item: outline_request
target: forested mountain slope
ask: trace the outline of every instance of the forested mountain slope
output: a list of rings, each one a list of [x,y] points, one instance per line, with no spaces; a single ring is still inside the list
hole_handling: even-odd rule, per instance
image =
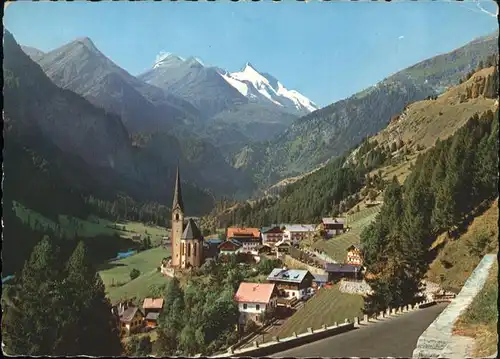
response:
[[[249,203],[239,205],[232,216],[233,220],[240,224],[255,226],[290,221],[306,222],[317,221],[323,216],[346,212],[364,200],[375,199],[395,174],[403,180],[412,173],[418,156],[444,140],[452,136],[465,125],[481,118],[491,122],[498,108],[495,90],[498,79],[497,68],[489,67],[468,75],[461,84],[450,89],[441,96],[411,104],[384,129],[375,136],[364,139],[360,145],[347,152],[341,157],[308,175],[297,180],[280,191],[278,196],[268,196],[251,204]],[[398,168],[406,172],[402,174],[393,170]],[[483,130],[489,133],[496,130],[493,125],[493,130]]]
[[[158,162],[151,166],[152,160],[139,162],[140,150],[132,146],[128,133],[118,117],[94,106],[80,96],[68,90],[60,89],[49,80],[38,65],[23,52],[10,33],[4,31],[4,168],[5,174],[3,183],[4,197],[3,201],[4,215],[4,250],[9,258],[6,262],[6,270],[17,270],[33,247],[41,238],[43,233],[26,228],[12,212],[12,204],[16,201],[46,217],[57,221],[59,214],[85,218],[95,210],[86,200],[90,195],[109,202],[111,207],[119,198],[128,197],[131,215],[144,202],[162,203],[169,206],[171,202],[175,176],[175,168],[168,168]],[[190,215],[210,210],[214,202],[209,194],[190,183],[184,183],[185,200]],[[155,176],[146,177],[154,171]],[[154,187],[154,181],[161,184]],[[110,253],[101,250],[106,256]],[[150,173],[147,172],[149,162]]]
[[[263,186],[270,186],[283,177],[292,176],[308,171],[323,162],[339,155],[358,143],[365,137],[373,135],[385,127],[392,117],[399,114],[409,104],[443,92],[449,86],[454,85],[469,72],[477,67],[481,61],[485,62],[490,55],[498,53],[497,41],[498,33],[476,40],[452,52],[431,58],[393,75],[374,86],[348,98],[316,111],[295,121],[285,132],[268,142],[251,145],[236,153],[233,158],[233,165],[251,171]]]

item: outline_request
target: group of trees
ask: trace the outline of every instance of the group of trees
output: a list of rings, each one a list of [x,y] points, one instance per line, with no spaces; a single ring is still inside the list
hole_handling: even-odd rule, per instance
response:
[[[477,68],[472,70],[465,75],[464,78],[459,80],[460,84],[467,81],[468,80],[474,75],[474,73],[488,67],[497,66],[498,62],[498,54],[492,54],[487,57],[486,61],[479,61]]]
[[[208,283],[204,283],[202,279],[192,279],[183,290],[180,285],[179,281],[175,278],[168,283],[165,293],[165,301],[164,308],[159,320],[158,338],[155,344],[155,352],[159,355],[166,356],[179,355],[190,356],[200,353],[204,355],[213,354],[223,346],[234,344],[238,339],[236,328],[238,317],[238,309],[233,297],[238,284],[243,278],[236,266],[215,264],[208,276]]]
[[[100,217],[116,221],[124,220],[137,221],[144,223],[151,223],[156,225],[165,226],[169,221],[171,212],[169,208],[163,205],[154,202],[140,203],[129,197],[124,195],[120,195],[114,200],[105,200],[96,198],[92,196],[85,197],[85,201],[94,214]]]
[[[211,355],[224,348],[237,342],[239,335],[237,329],[239,312],[234,297],[240,283],[245,280],[250,280],[260,274],[269,274],[273,268],[281,266],[280,260],[264,259],[257,265],[257,271],[246,265],[240,266],[235,259],[223,262],[212,260],[206,261],[184,288],[176,278],[168,282],[164,295],[165,299],[164,308],[159,320],[158,338],[153,347],[155,354],[163,356],[179,355],[184,356],[190,356],[200,353],[204,355]]]
[[[10,274],[15,274],[22,270],[24,264],[30,254],[45,235],[52,241],[60,246],[62,251],[69,254],[74,250],[79,240],[82,240],[85,244],[93,262],[97,264],[116,256],[117,251],[126,250],[136,245],[128,239],[122,238],[118,235],[98,235],[93,237],[79,238],[58,228],[44,227],[33,228],[21,221],[12,208],[6,205],[3,209],[3,220],[4,224],[3,233],[3,249],[4,253],[2,267],[3,272]]]
[[[374,312],[385,308],[400,306],[414,301],[427,266],[427,250],[437,235],[445,231],[452,233],[464,223],[467,214],[482,202],[496,196],[498,176],[497,168],[498,160],[498,116],[489,111],[480,117],[475,115],[451,137],[444,141],[438,141],[433,149],[418,157],[415,168],[402,187],[395,177],[386,190],[384,197],[384,203],[376,220],[362,233],[361,241],[364,246],[364,261],[369,274],[368,281],[374,292],[365,299],[365,311]]]
[[[263,226],[272,223],[295,222],[317,222],[325,215],[332,212],[332,203],[339,203],[348,196],[358,191],[362,186],[365,170],[359,168],[355,165],[345,165],[345,156],[342,156],[318,171],[288,186],[280,193],[279,198],[267,198],[256,203],[252,206],[248,203],[235,210],[233,222],[240,225],[251,226]]]
[[[65,251],[45,237],[34,249],[29,259],[24,266],[21,276],[17,277],[6,298],[2,298],[3,317],[2,324],[2,340],[5,345],[4,351],[11,355],[22,355],[35,356],[44,355],[67,356],[79,355],[100,356],[121,356],[123,350],[119,334],[116,318],[111,312],[111,305],[105,295],[104,285],[91,260],[84,243],[80,242],[69,258],[64,255]]]

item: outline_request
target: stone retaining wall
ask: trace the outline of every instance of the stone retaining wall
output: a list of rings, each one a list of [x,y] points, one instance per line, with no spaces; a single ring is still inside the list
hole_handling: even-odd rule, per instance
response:
[[[357,294],[363,295],[369,293],[373,290],[371,288],[365,280],[358,282],[350,281],[346,280],[342,280],[339,285],[339,291],[344,293]]]
[[[496,259],[496,255],[490,254],[484,257],[467,280],[460,292],[419,338],[417,344],[416,348],[413,353],[413,358],[444,358],[452,356],[452,331],[455,323],[459,317],[467,308],[483,287],[489,274],[489,271]]]
[[[319,329],[308,328],[306,332],[299,334],[295,333],[290,337],[284,338],[274,337],[272,341],[260,344],[255,341],[253,347],[245,348],[237,350],[233,348],[229,348],[227,353],[218,355],[213,357],[235,357],[250,356],[254,357],[265,356],[281,352],[293,348],[352,330],[362,325],[369,325],[369,324],[385,318],[389,318],[402,315],[409,312],[430,306],[436,303],[432,301],[423,301],[413,306],[409,305],[397,308],[390,308],[371,317],[364,315],[363,320],[355,316],[352,320],[346,319],[344,323],[330,326],[323,325],[323,327]]]

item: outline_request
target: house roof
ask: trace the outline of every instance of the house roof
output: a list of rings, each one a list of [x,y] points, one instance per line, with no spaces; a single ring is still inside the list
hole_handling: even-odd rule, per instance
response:
[[[341,218],[333,218],[329,217],[327,218],[323,218],[322,221],[325,224],[343,224],[345,223],[345,219]]]
[[[190,218],[187,223],[186,227],[180,239],[187,240],[199,239],[203,237],[202,236],[200,231],[197,226],[195,222],[192,218]]]
[[[222,243],[224,241],[222,240],[217,238],[214,238],[206,240],[206,244],[207,243],[211,245],[218,245]]]
[[[227,238],[238,237],[238,236],[251,237],[260,237],[260,232],[258,228],[235,227],[229,227],[227,230]]]
[[[314,281],[324,283],[328,282],[328,275],[313,274],[315,275],[313,275],[314,277]]]
[[[143,308],[146,309],[161,309],[163,308],[164,300],[163,298],[155,298],[157,299],[151,298],[145,298],[143,302]]]
[[[270,226],[266,227],[262,227],[260,230],[262,234],[272,232],[277,233],[281,233],[281,227],[277,226]]]
[[[290,232],[308,232],[315,231],[316,229],[316,225],[306,224],[297,224],[293,225],[287,225],[284,229]]]
[[[280,281],[296,283],[301,283],[302,281],[309,272],[307,270],[289,269],[276,268],[268,275],[267,280]]]
[[[348,264],[336,263],[326,263],[325,266],[325,271],[327,272],[340,273],[353,273],[360,272],[361,270],[361,266],[357,265]]]
[[[125,322],[127,323],[132,321],[137,312],[142,313],[139,309],[139,308],[135,306],[131,306],[124,310],[120,316],[120,320],[121,322]]]
[[[355,244],[350,246],[346,249],[349,250],[356,249],[361,250],[363,249],[363,245],[361,244]]]
[[[287,246],[287,247],[291,246],[291,243],[289,241],[285,240],[282,240],[276,243],[275,244],[276,247],[283,247]]]
[[[237,302],[265,303],[269,303],[276,285],[272,283],[258,283],[242,282],[239,287],[233,299]]]
[[[145,318],[147,320],[152,320],[157,321],[159,317],[159,313],[155,312],[151,312],[147,314]]]
[[[231,243],[237,246],[237,247],[241,247],[242,246],[241,242],[238,241],[238,240],[230,239],[232,240],[227,240],[218,245],[219,248],[223,245],[227,243]]]

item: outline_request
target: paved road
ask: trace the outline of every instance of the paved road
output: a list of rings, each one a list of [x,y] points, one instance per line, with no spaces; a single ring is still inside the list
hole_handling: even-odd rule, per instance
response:
[[[431,307],[404,314],[398,317],[390,318],[364,326],[363,325],[358,329],[282,352],[272,355],[272,357],[372,357],[411,357],[419,337],[442,311],[448,303],[442,303]]]

